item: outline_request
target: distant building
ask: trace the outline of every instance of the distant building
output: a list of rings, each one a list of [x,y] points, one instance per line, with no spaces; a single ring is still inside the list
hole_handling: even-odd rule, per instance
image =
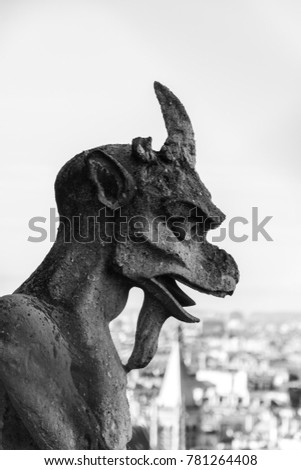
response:
[[[173,342],[161,388],[153,410],[153,420],[151,432],[151,449],[158,449],[167,450],[190,449],[196,447],[199,433],[200,418],[199,415],[198,396],[203,394],[202,388],[204,384],[199,383],[194,376],[190,375],[183,360],[181,346],[181,341],[178,339]]]
[[[216,394],[219,400],[219,402],[225,406],[234,406],[238,405],[247,406],[249,403],[248,378],[246,371],[228,370],[216,370],[204,369],[197,372],[197,380],[205,380],[215,385],[216,389]]]
[[[218,315],[207,315],[199,325],[182,325],[181,334],[174,342],[175,323],[170,323],[162,332],[158,353],[146,369],[132,371],[128,377],[128,394],[134,431],[130,447],[136,449],[148,448],[148,436],[151,449],[288,449],[301,448],[301,349],[300,342],[301,320],[298,325],[267,322],[246,318],[235,312],[225,318]],[[125,329],[118,327],[115,334],[126,356],[130,355],[133,340]]]
[[[202,321],[202,336],[204,337],[213,336],[220,337],[224,335],[226,330],[225,322],[222,320],[215,318],[207,318]]]
[[[227,329],[230,334],[240,334],[244,331],[245,327],[245,325],[244,316],[239,312],[232,312],[229,317],[227,324]]]

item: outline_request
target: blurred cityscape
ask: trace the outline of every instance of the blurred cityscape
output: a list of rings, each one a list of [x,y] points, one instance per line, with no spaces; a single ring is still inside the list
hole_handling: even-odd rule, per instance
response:
[[[134,430],[133,448],[176,449],[301,449],[301,314],[259,314],[245,316],[237,311],[227,315],[202,314],[200,324],[185,324],[169,319],[162,331],[157,355],[145,369],[132,371],[128,377],[128,394]],[[133,347],[137,313],[127,312],[126,316],[120,315],[111,325],[112,336],[122,359],[125,363]]]

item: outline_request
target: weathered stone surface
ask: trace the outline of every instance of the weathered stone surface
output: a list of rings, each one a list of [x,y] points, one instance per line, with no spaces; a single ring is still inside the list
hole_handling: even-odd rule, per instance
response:
[[[61,218],[56,241],[41,265],[14,293],[0,298],[0,345],[1,441],[3,449],[124,449],[131,438],[131,425],[126,393],[126,374],[129,370],[146,366],[155,354],[160,330],[169,315],[186,322],[199,321],[183,308],[195,303],[176,285],[177,279],[199,291],[218,296],[231,295],[238,280],[238,269],[231,256],[206,241],[206,231],[224,221],[224,214],[213,204],[210,194],[195,172],[195,146],[192,126],[183,105],[166,87],[155,82],[155,90],[160,104],[169,136],[159,153],[151,149],[151,138],[135,138],[131,145],[107,145],[83,152],[66,163],[59,173],[55,185],[56,199]],[[145,300],[138,319],[135,346],[127,365],[122,364],[110,336],[109,323],[123,311],[131,286],[139,286],[145,291]]]

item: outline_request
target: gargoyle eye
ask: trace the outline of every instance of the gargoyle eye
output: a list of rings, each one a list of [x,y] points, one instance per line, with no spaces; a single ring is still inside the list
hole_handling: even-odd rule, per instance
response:
[[[187,229],[186,224],[187,226],[187,221],[185,217],[179,216],[173,216],[168,219],[167,223],[168,227],[179,241],[184,241],[186,237]]]
[[[221,225],[222,221],[220,218],[216,217],[207,217],[205,223],[205,230],[207,231],[212,230],[217,228]]]
[[[196,234],[197,233],[199,234],[208,232],[210,230],[217,228],[220,224],[220,223],[209,217],[204,214],[202,217],[198,217],[197,219],[190,219],[190,231],[192,235]]]

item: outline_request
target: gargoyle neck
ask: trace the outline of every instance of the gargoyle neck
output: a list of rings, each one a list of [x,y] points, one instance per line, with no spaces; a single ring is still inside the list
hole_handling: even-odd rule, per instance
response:
[[[114,246],[110,244],[102,245],[96,240],[89,243],[81,243],[77,241],[66,242],[60,229],[57,238],[52,248],[42,263],[23,285],[16,292],[35,296],[41,300],[63,309],[73,315],[78,313],[82,317],[91,317],[108,322],[115,318],[122,310],[126,303],[130,285],[112,269],[112,258],[114,251]]]
[[[101,426],[105,448],[110,449],[124,448],[130,437],[130,419],[126,393],[126,374],[110,334],[109,321],[120,313],[125,305],[129,289],[125,282],[109,268],[108,258],[112,260],[114,247],[110,245],[103,247],[92,243],[82,244],[75,242],[67,243],[59,234],[52,248],[42,263],[32,275],[15,293],[29,295],[28,300],[37,316],[41,312],[51,318],[58,327],[61,335],[68,344],[72,360],[70,370],[74,384]]]

